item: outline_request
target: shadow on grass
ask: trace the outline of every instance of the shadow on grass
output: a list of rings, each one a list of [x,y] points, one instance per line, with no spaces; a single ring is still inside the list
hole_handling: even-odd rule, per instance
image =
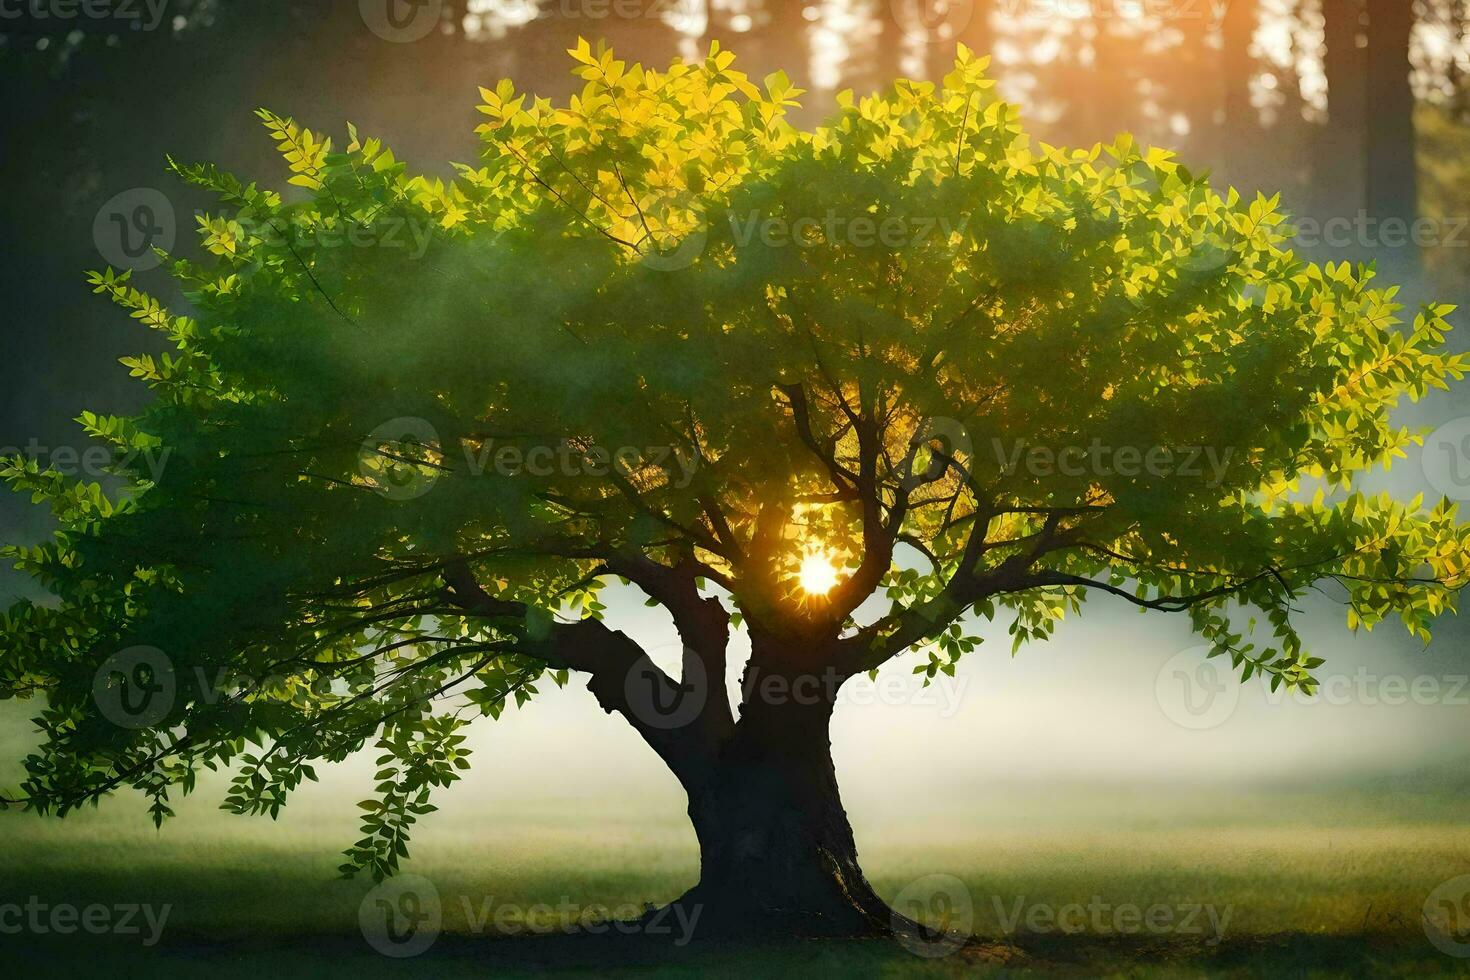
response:
[[[9,967],[40,968],[40,976],[92,973],[131,978],[249,977],[253,980],[290,980],[294,978],[426,978],[568,976],[709,977],[793,976],[974,977],[1216,977],[1239,978],[1318,977],[1470,977],[1470,962],[1440,954],[1420,934],[1315,935],[1295,933],[1227,940],[1216,946],[1178,940],[1086,937],[1024,937],[1012,942],[975,941],[935,956],[921,956],[893,940],[786,940],[766,943],[699,941],[680,947],[661,937],[619,934],[558,933],[532,936],[442,936],[418,956],[395,958],[379,954],[358,936],[303,936],[220,942],[174,941],[147,948],[113,938],[0,936],[0,948]]]

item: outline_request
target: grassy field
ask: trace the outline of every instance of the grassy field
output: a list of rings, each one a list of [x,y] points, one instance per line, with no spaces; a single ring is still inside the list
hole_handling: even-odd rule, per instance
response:
[[[0,934],[7,961],[128,976],[456,976],[619,973],[665,976],[836,973],[861,976],[1467,976],[1470,961],[1441,953],[1427,940],[1421,921],[1425,899],[1441,882],[1470,872],[1470,834],[1461,794],[1359,789],[1238,794],[1154,787],[1127,791],[1007,789],[991,801],[912,821],[858,821],[860,843],[870,876],[884,896],[931,909],[934,874],[953,874],[963,883],[961,921],[987,943],[925,956],[887,942],[797,943],[771,948],[675,946],[641,936],[567,935],[568,921],[627,916],[676,896],[697,874],[695,843],[673,800],[645,800],[637,810],[603,801],[544,800],[490,808],[448,807],[426,827],[407,870],[432,884],[442,915],[442,931],[424,954],[402,960],[379,955],[365,939],[358,916],[371,882],[335,880],[336,851],[351,838],[350,801],[315,799],[277,824],[221,817],[194,805],[161,832],[122,813],[125,801],[57,823],[18,813],[0,815],[0,905],[35,900],[46,905],[171,906],[155,945],[140,914],[138,935]],[[1118,912],[1127,906],[1166,908],[1169,921],[1149,929]],[[1068,906],[1075,931],[1064,935],[1049,917]]]

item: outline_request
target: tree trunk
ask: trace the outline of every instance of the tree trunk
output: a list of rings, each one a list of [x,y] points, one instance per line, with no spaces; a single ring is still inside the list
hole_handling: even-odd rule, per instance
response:
[[[1224,160],[1229,180],[1244,188],[1254,186],[1260,180],[1256,164],[1260,157],[1261,128],[1257,111],[1252,101],[1251,87],[1256,71],[1256,59],[1251,48],[1259,23],[1258,0],[1234,0],[1227,7],[1221,27],[1220,73],[1222,78],[1221,107],[1216,135],[1218,158]]]
[[[1410,81],[1410,41],[1415,18],[1412,0],[1367,0],[1369,34],[1367,76],[1368,85],[1367,140],[1367,193],[1369,214],[1378,219],[1399,218],[1412,223],[1417,215],[1417,183],[1415,102]]]
[[[829,726],[837,685],[811,675],[802,678],[767,675],[756,678],[755,692],[746,698],[741,717],[707,778],[689,789],[689,812],[701,849],[701,881],[677,903],[698,912],[701,934],[880,935],[911,926],[908,920],[895,916],[867,882],[859,865],[853,834],[841,801],[830,751]]]
[[[1358,46],[1364,12],[1362,0],[1324,0],[1325,47],[1324,70],[1328,87],[1328,123],[1320,133],[1315,164],[1318,198],[1315,205],[1320,216],[1354,216],[1365,207],[1366,164],[1367,88],[1364,51]]]
[[[967,46],[978,56],[992,56],[995,40],[993,24],[994,9],[994,0],[972,0],[968,20],[960,31],[959,41]],[[954,54],[953,45],[948,45],[947,60],[952,62]],[[999,65],[995,64],[990,73],[993,78],[998,72]],[[952,66],[945,66],[946,74]]]

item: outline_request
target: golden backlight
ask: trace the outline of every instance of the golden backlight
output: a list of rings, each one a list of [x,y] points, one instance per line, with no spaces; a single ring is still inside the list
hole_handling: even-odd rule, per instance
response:
[[[831,553],[824,550],[808,552],[804,557],[798,572],[798,581],[802,590],[809,595],[825,595],[837,585],[839,580],[839,572]]]

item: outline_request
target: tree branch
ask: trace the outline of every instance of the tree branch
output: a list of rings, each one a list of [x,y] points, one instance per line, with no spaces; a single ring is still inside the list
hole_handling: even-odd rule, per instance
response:
[[[708,698],[708,689],[688,690],[668,677],[629,636],[591,618],[569,623],[557,622],[528,604],[492,596],[480,586],[466,560],[451,562],[443,572],[448,599],[471,615],[494,620],[496,626],[518,636],[520,652],[544,661],[551,667],[589,674],[588,687],[605,712],[621,714],[688,789],[698,785],[707,776],[719,744],[700,721],[707,714],[703,710],[686,723],[676,725],[649,709],[655,699],[662,704],[677,703],[684,697]],[[654,685],[647,702],[631,695],[641,694],[643,682]],[[723,696],[723,673],[719,679],[719,690]]]

